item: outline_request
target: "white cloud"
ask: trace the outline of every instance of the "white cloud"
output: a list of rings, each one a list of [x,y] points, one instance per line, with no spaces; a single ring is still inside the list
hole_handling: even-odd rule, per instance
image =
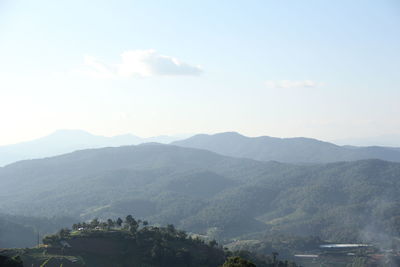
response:
[[[283,80],[279,81],[267,81],[265,82],[265,86],[268,88],[280,88],[284,89],[291,88],[313,88],[318,87],[322,85],[322,83],[317,82],[310,80],[294,81],[286,80]]]
[[[193,66],[183,62],[173,57],[161,55],[154,50],[135,50],[131,51],[127,51],[121,54],[122,62],[121,64],[118,64],[118,71],[120,75],[125,76],[129,76],[137,74],[142,76],[163,75],[197,75],[201,74],[202,70],[199,66]]]
[[[91,56],[85,56],[83,65],[77,70],[78,73],[97,78],[114,78],[140,76],[163,76],[186,75],[199,75],[204,71],[198,66],[194,66],[183,62],[173,57],[158,54],[155,50],[132,50],[126,51],[121,54],[121,62],[116,64],[109,64],[103,63],[96,58]]]

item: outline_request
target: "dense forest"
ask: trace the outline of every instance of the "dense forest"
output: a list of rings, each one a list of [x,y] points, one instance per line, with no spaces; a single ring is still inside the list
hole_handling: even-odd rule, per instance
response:
[[[335,242],[386,242],[388,236],[398,238],[400,221],[399,197],[400,181],[400,164],[378,160],[369,160],[307,165],[296,165],[273,162],[265,162],[227,157],[207,151],[160,144],[149,144],[137,146],[84,150],[56,157],[19,162],[0,169],[0,177],[3,185],[0,189],[1,212],[33,216],[66,216],[81,220],[124,216],[128,213],[132,213],[153,223],[167,224],[172,223],[185,230],[226,242],[255,234],[269,235],[277,232],[305,236],[317,236],[323,240]]]

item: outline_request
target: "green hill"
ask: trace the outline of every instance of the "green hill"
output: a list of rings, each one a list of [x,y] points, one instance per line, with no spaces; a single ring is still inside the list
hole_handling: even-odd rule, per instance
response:
[[[225,250],[214,241],[207,243],[201,239],[188,236],[184,231],[178,230],[172,225],[165,227],[150,226],[145,222],[137,221],[131,216],[127,216],[124,222],[114,221],[110,219],[106,222],[94,220],[87,224],[83,223],[75,224],[74,231],[63,229],[56,234],[47,236],[42,240],[44,244],[39,247],[27,249],[12,249],[0,251],[0,256],[9,261],[21,259],[26,266],[57,267],[61,266],[76,267],[84,266],[89,267],[129,266],[140,267],[172,266],[177,267],[216,267],[221,265],[232,256],[240,252],[232,252]],[[276,266],[271,258],[266,256],[260,257],[246,251],[245,258],[253,261],[260,267]],[[288,262],[276,261],[279,266],[287,267],[296,265]]]
[[[19,162],[0,169],[0,199],[2,212],[38,216],[67,216],[83,219],[118,217],[131,214],[159,224],[172,223],[185,230],[224,240],[259,233],[283,232],[299,235],[314,235],[326,240],[351,242],[361,240],[383,239],[400,235],[400,164],[378,160],[368,160],[303,166],[271,162],[265,162],[227,157],[207,151],[167,145],[149,144],[138,146],[85,150],[46,159]]]

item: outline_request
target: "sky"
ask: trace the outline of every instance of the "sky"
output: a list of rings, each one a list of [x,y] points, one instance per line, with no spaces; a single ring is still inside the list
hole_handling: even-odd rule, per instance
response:
[[[314,0],[257,1],[253,0],[151,1],[100,0],[36,1],[0,0],[0,145],[15,143],[40,137],[59,129],[82,129],[95,134],[109,136],[130,133],[144,137],[167,135],[236,131],[249,136],[267,135],[281,137],[305,136],[326,140],[369,137],[400,134],[400,2],[396,0],[340,0],[334,1]]]

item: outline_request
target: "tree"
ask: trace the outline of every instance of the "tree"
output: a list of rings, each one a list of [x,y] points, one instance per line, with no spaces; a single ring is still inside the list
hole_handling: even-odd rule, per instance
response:
[[[116,222],[116,223],[120,228],[122,226],[123,220],[120,218],[118,218]]]
[[[53,245],[58,243],[59,241],[59,236],[57,235],[49,235],[45,236],[42,240],[42,243],[48,245]]]
[[[126,225],[127,223],[128,228],[131,233],[136,233],[137,230],[139,226],[138,222],[131,216],[133,215],[128,215],[125,220]]]
[[[125,223],[127,223],[129,225],[134,219],[132,215],[127,215],[125,219]]]
[[[256,267],[256,265],[251,262],[244,259],[238,256],[234,256],[236,257],[229,257],[226,261],[222,266],[223,267]]]
[[[114,227],[115,226],[115,222],[111,219],[108,219],[107,222],[108,229],[110,229]]]
[[[216,240],[212,240],[209,242],[209,246],[213,247],[217,247],[218,246],[218,242],[217,244]]]
[[[175,234],[176,232],[175,226],[172,224],[168,224],[167,227],[167,231],[171,234]]]
[[[183,240],[187,238],[187,233],[185,231],[179,230],[177,233],[177,237]]]
[[[58,233],[61,238],[64,238],[69,236],[71,231],[67,228],[63,228],[58,232],[60,233]]]
[[[98,219],[99,218],[97,218],[93,219],[90,223],[90,228],[94,229],[94,228],[98,227],[100,223]]]

